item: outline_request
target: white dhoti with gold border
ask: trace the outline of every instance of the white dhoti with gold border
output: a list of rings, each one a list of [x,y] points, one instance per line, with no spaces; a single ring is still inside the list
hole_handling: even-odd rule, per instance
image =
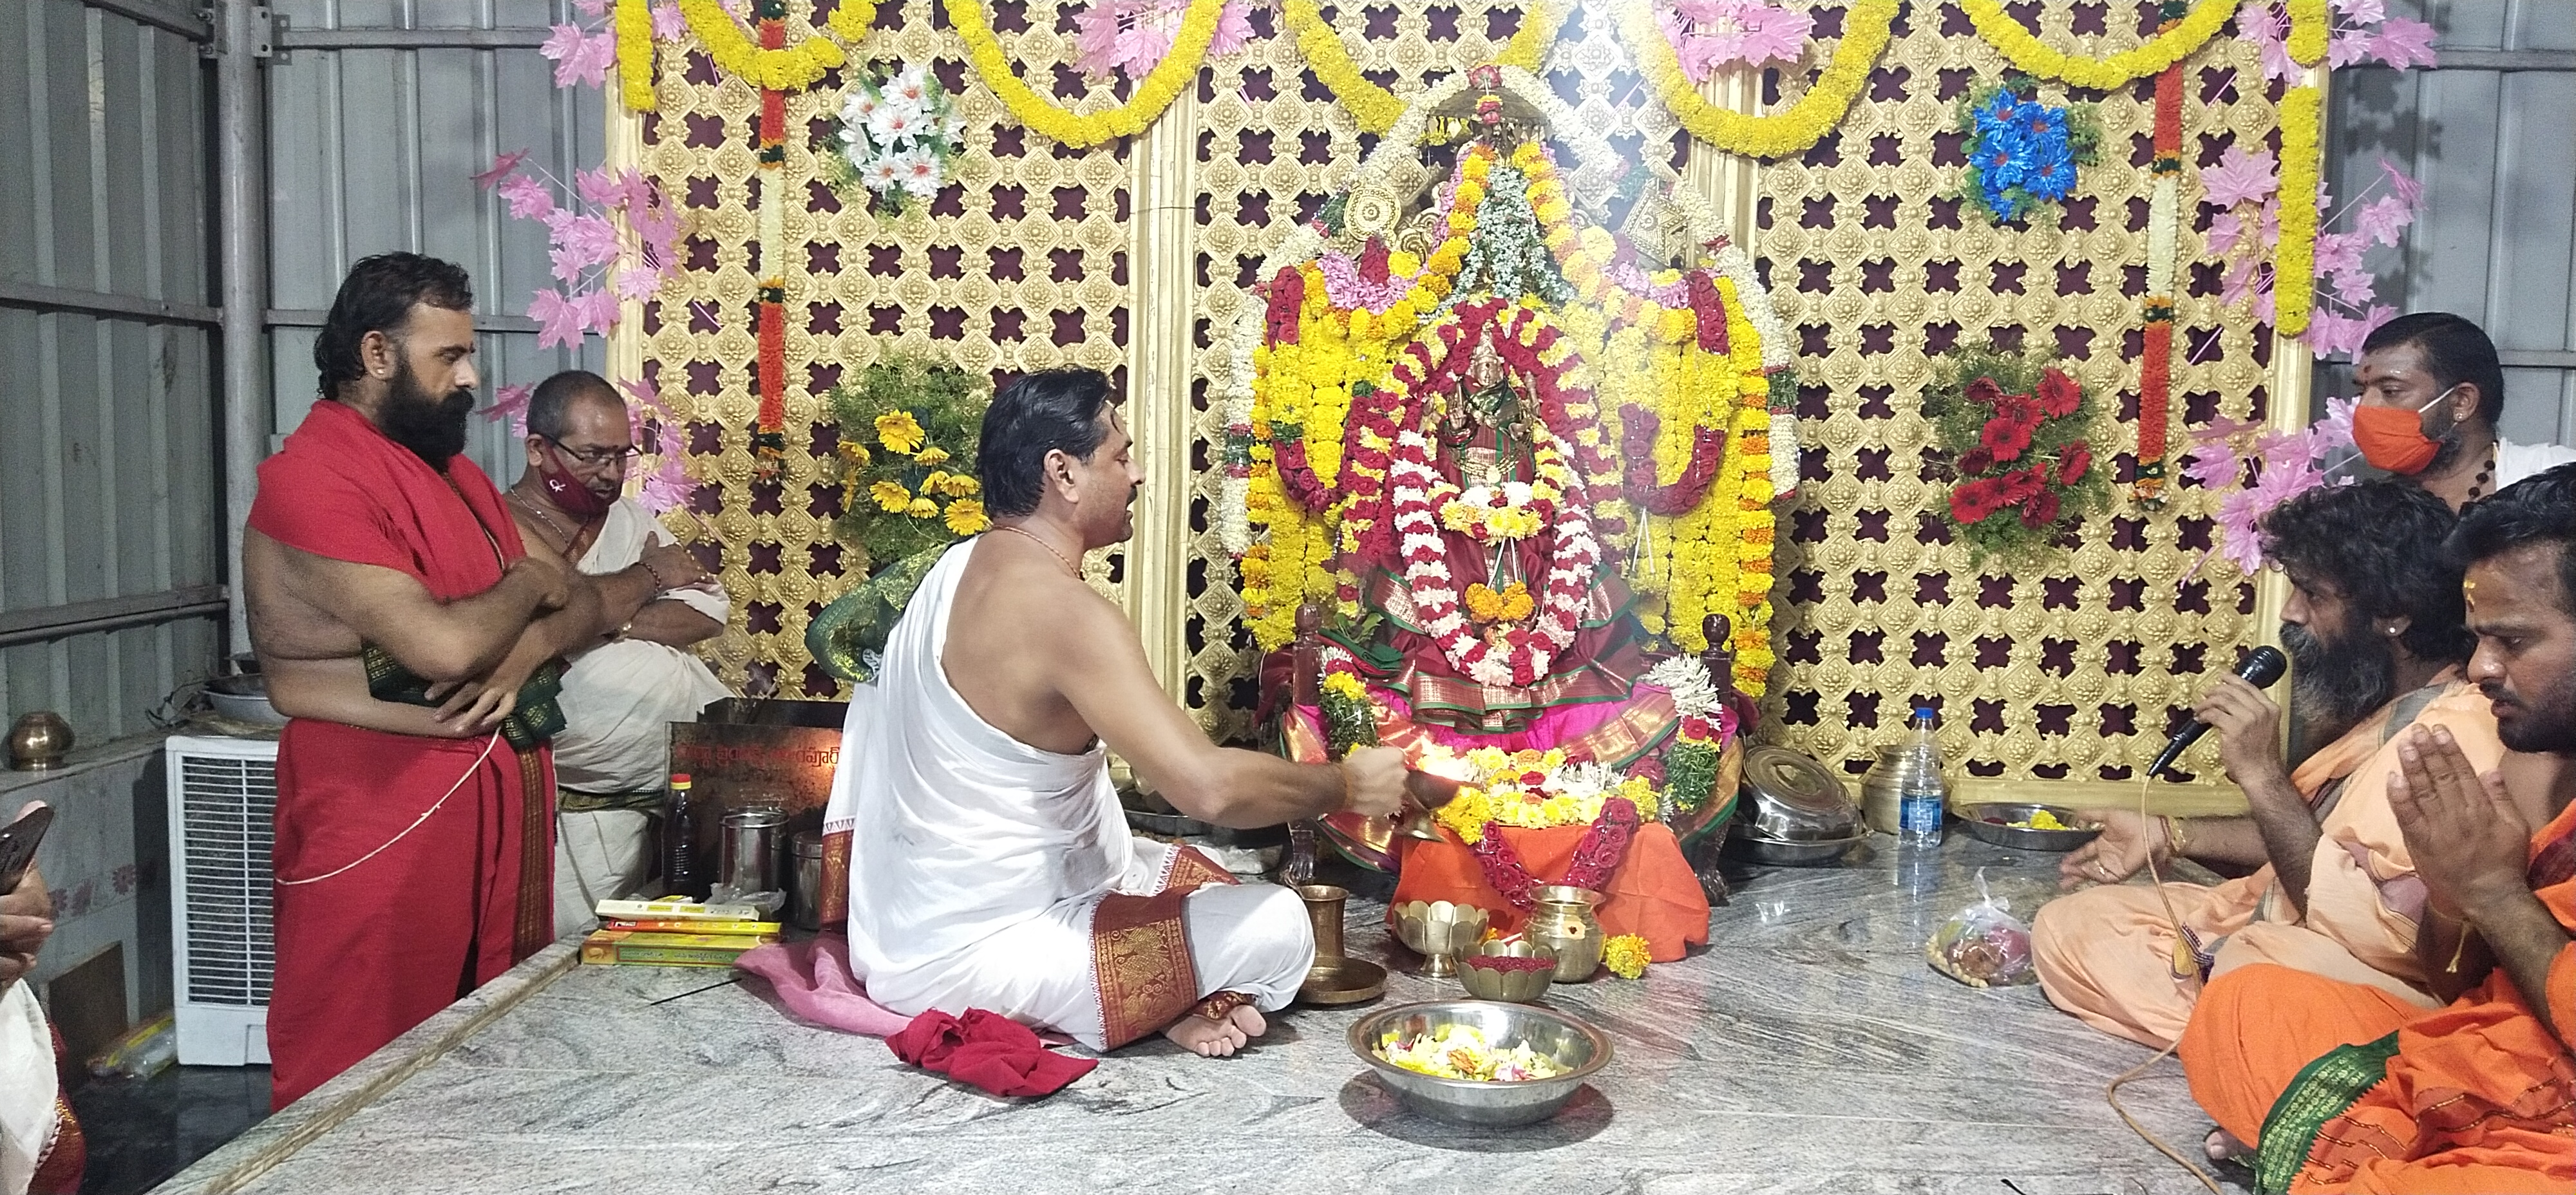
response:
[[[1160,1029],[1217,990],[1241,992],[1266,1011],[1286,1006],[1313,961],[1311,928],[1300,900],[1286,888],[1238,883],[1193,849],[1132,838],[1109,778],[1104,747],[1073,756],[1028,747],[986,723],[948,684],[941,661],[956,585],[977,540],[952,547],[926,577],[891,634],[876,681],[855,686],[825,828],[830,854],[847,853],[849,961],[873,1001],[904,1015],[983,1008],[1064,1033],[1094,1050],[1114,1048]]]

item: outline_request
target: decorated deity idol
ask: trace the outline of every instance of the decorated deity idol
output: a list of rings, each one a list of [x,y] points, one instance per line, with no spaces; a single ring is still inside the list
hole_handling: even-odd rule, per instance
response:
[[[1608,232],[1605,212],[1579,210],[1549,141],[1566,136],[1583,173],[1609,179],[1624,168],[1527,74],[1488,67],[1428,91],[1312,227],[1299,230],[1263,267],[1262,304],[1240,324],[1218,394],[1229,402],[1231,484],[1222,532],[1239,547],[1247,616],[1280,702],[1265,713],[1289,754],[1321,760],[1361,742],[1400,746],[1418,767],[1463,782],[1421,837],[1344,816],[1321,826],[1327,840],[1363,864],[1400,870],[1398,899],[1448,899],[1483,906],[1507,933],[1520,923],[1536,885],[1568,883],[1602,892],[1602,926],[1658,960],[1705,939],[1705,901],[1682,847],[1726,824],[1743,726],[1770,665],[1772,371],[1787,364],[1786,345],[1747,261],[1685,200],[1647,196],[1640,219],[1690,231],[1641,243]],[[1455,145],[1445,174],[1415,161],[1433,129]]]

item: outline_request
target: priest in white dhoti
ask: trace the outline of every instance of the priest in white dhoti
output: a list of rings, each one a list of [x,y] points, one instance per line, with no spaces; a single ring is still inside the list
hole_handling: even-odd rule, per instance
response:
[[[1239,884],[1192,849],[1131,838],[1107,771],[1113,749],[1182,812],[1216,824],[1250,828],[1349,809],[1382,816],[1396,811],[1407,777],[1397,752],[1365,749],[1338,765],[1301,766],[1258,752],[1217,748],[1156,682],[1125,614],[1080,579],[1082,554],[1131,535],[1130,503],[1142,482],[1107,379],[1096,370],[1064,370],[1027,375],[996,394],[983,423],[977,466],[994,529],[949,549],[924,580],[892,631],[875,681],[855,687],[826,827],[828,850],[847,849],[849,964],[871,999],[903,1015],[988,1009],[1108,1051],[1158,1031],[1205,1056],[1231,1054],[1267,1028],[1263,1016],[1288,1004],[1314,959],[1310,923],[1296,894],[1268,884]]]
[[[731,694],[687,647],[721,633],[731,612],[726,594],[638,500],[619,496],[637,449],[626,404],[611,385],[597,375],[574,369],[540,382],[528,403],[525,470],[505,495],[522,535],[542,540],[597,580],[604,603],[600,642],[570,659],[558,700],[567,725],[553,739],[558,798],[555,874],[555,926],[564,933],[594,925],[597,901],[632,896],[655,872],[650,827],[667,779],[669,724],[694,721],[706,704]]]

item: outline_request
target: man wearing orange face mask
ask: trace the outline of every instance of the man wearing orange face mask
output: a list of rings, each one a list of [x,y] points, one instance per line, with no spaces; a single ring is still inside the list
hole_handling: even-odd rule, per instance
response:
[[[2372,465],[2422,487],[2456,510],[2521,479],[2576,460],[2576,448],[2548,444],[2520,445],[2503,440],[2498,431],[2504,398],[2504,381],[2496,348],[2477,324],[2448,312],[2420,312],[2398,317],[2372,331],[2353,372],[2359,392],[2353,432],[2362,456]]]

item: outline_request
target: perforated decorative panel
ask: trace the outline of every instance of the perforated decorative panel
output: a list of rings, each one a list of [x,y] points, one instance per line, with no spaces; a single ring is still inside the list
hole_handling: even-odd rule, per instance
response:
[[[2119,396],[2119,477],[2133,473],[2152,132],[2152,80],[2095,100],[2103,132],[2100,163],[2083,170],[2054,227],[1997,226],[1953,196],[1965,157],[1952,105],[2004,66],[1955,6],[1917,4],[1841,129],[1798,159],[1764,166],[1761,249],[1779,311],[1800,337],[1800,424],[1812,449],[1800,495],[1782,510],[1777,631],[1787,683],[1765,703],[1774,738],[1856,771],[1899,736],[1914,703],[1943,709],[1945,748],[1979,778],[2118,780],[2151,757],[2208,674],[2227,670],[2257,634],[2253,585],[2211,557],[2213,497],[2186,484],[2161,513],[2119,504],[2037,568],[1975,563],[1938,518],[1946,491],[1932,462],[1919,400],[1938,352],[1979,341],[2053,351],[2092,393]],[[2263,419],[2271,342],[2244,314],[2221,309],[2217,268],[2198,264],[2181,272],[2174,397],[2176,428],[2226,417]],[[2224,37],[2189,62],[2184,117],[2186,172],[2214,162],[2225,143],[2264,144],[2276,123],[2253,47]],[[2155,4],[2014,4],[2013,12],[2053,44],[2125,49]],[[2201,259],[2204,227],[2187,187],[2180,250],[2186,264]],[[1819,37],[1840,17],[1820,9]]]
[[[2138,302],[2144,283],[2152,83],[2097,97],[2105,146],[2052,227],[1997,227],[1955,200],[1963,138],[1951,128],[1956,99],[2004,70],[1954,5],[1917,3],[1842,128],[1806,154],[1761,166],[1758,255],[1797,344],[1806,484],[1781,510],[1777,637],[1782,660],[1765,734],[1856,770],[1922,700],[1945,708],[1950,746],[1971,775],[2012,779],[2117,779],[2152,752],[2195,686],[2255,637],[2253,587],[2211,558],[2211,496],[2186,484],[2163,512],[2115,508],[2040,567],[1980,566],[1938,524],[1943,493],[1918,405],[1934,353],[1978,340],[2057,350],[2086,387],[2118,396],[2120,471],[2133,469]],[[646,313],[646,367],[687,411],[694,467],[710,481],[691,515],[673,519],[735,591],[738,624],[718,647],[727,681],[821,695],[834,688],[801,647],[809,614],[852,583],[828,527],[840,504],[821,392],[847,372],[900,347],[999,376],[1055,364],[1128,367],[1137,330],[1188,330],[1188,382],[1133,395],[1135,424],[1186,402],[1185,434],[1153,446],[1146,469],[1183,471],[1185,509],[1151,521],[1156,534],[1094,558],[1095,581],[1124,600],[1172,607],[1140,622],[1182,642],[1157,646],[1186,702],[1221,739],[1246,733],[1253,665],[1232,563],[1212,528],[1223,429],[1207,398],[1212,333],[1243,312],[1260,258],[1325,201],[1371,146],[1263,7],[1249,49],[1202,69],[1193,94],[1136,141],[1072,151],[1018,127],[966,68],[956,39],[923,0],[886,4],[858,58],[928,60],[959,99],[967,148],[956,178],[925,210],[881,219],[817,183],[804,132],[789,136],[787,241],[789,454],[779,483],[754,483],[749,441],[757,258],[752,127],[758,95],[693,52],[665,72],[641,161],[696,216],[684,283]],[[1520,3],[1401,1],[1325,9],[1362,71],[1401,94],[1495,55],[1520,21]],[[2264,413],[2270,337],[2218,305],[2215,266],[2184,270],[2173,403],[2177,428]],[[1638,82],[1605,12],[1587,6],[1568,21],[1545,73],[1560,94],[1625,152],[1687,170],[1698,152]],[[2186,166],[2214,161],[2229,137],[2265,142],[2276,120],[2251,47],[2225,38],[2190,61]],[[1140,293],[1128,258],[1159,213],[1129,211],[1145,160],[1185,166],[1187,282]],[[1033,28],[1023,2],[992,9],[1020,75],[1069,98],[1087,91],[1070,66],[1073,3]],[[2109,52],[2134,43],[2154,4],[2049,2],[2012,8],[2053,44]],[[818,133],[838,93],[833,80],[788,100],[792,128]],[[1809,69],[1840,40],[1843,8],[1821,4]],[[1803,73],[1771,73],[1768,100],[1794,99]],[[2187,264],[2204,248],[2188,198],[2181,250]],[[1166,578],[1169,592],[1131,593],[1138,572]],[[821,17],[790,11],[791,37]]]

